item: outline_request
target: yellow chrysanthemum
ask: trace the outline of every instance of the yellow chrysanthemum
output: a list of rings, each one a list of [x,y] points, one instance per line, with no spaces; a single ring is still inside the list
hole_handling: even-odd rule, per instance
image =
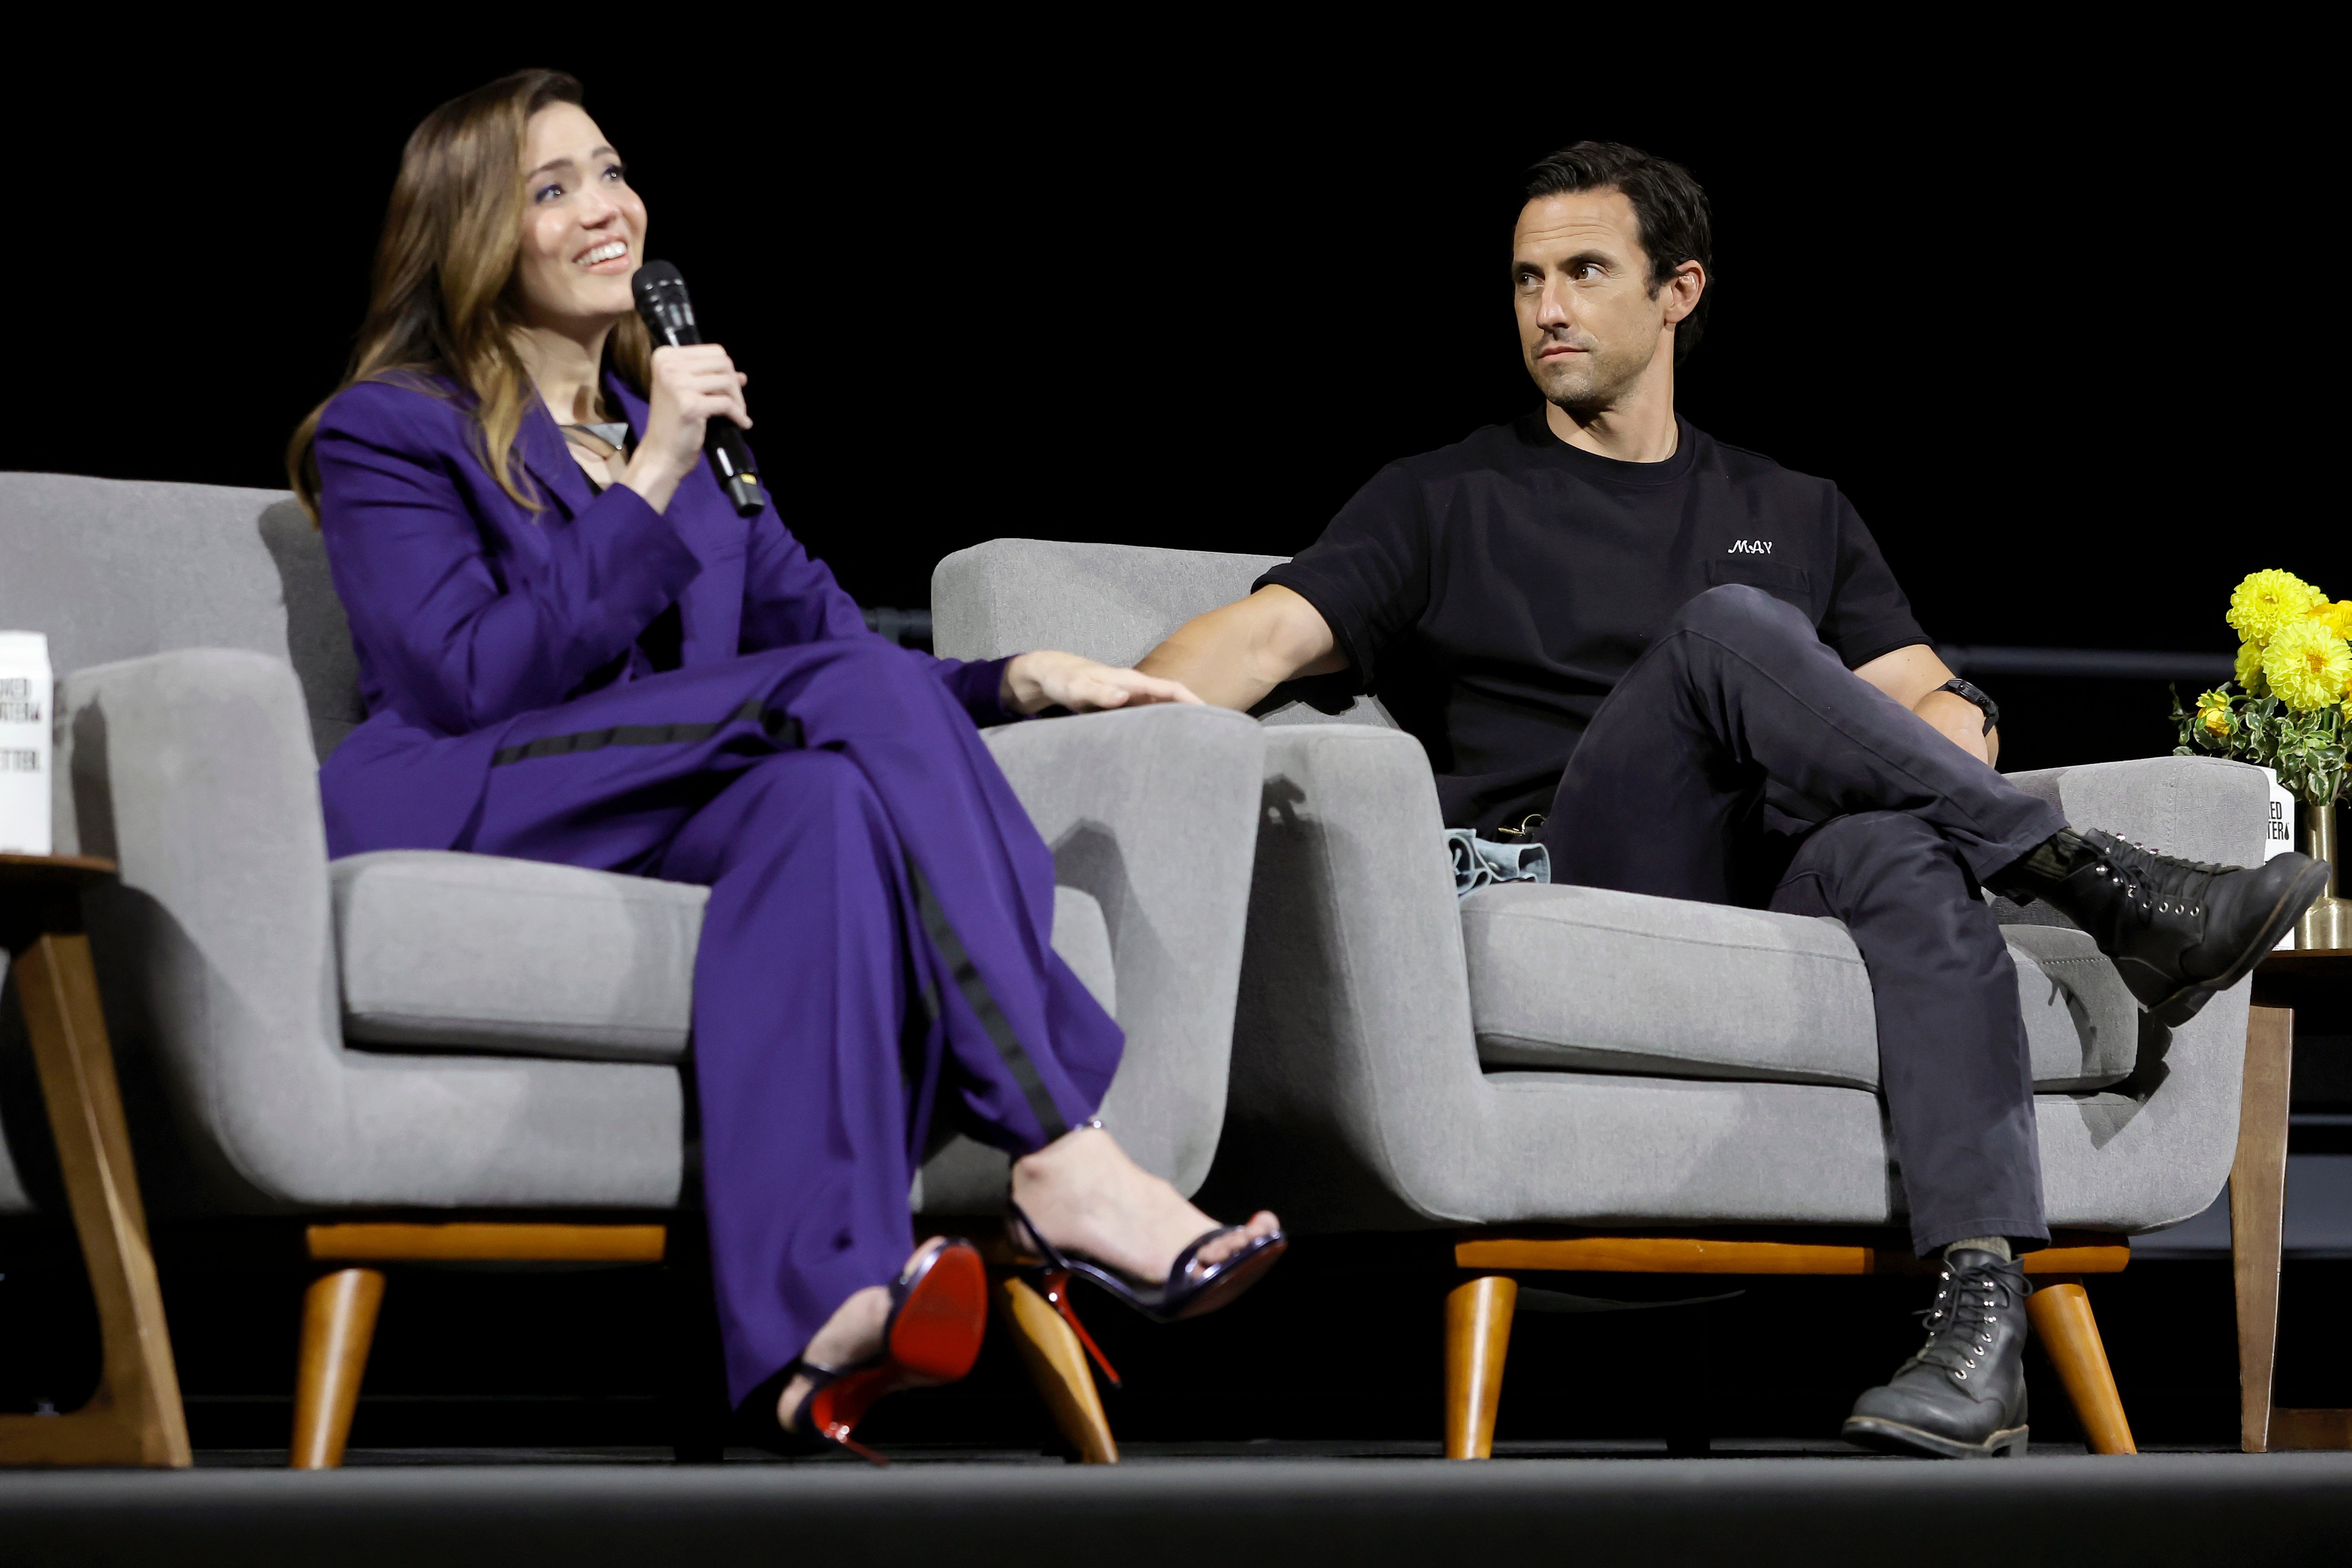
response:
[[[2304,620],[2281,627],[2265,645],[2263,671],[2272,691],[2292,710],[2308,712],[2343,700],[2352,688],[2352,647],[2316,621]]]
[[[2250,574],[2233,590],[2226,621],[2246,641],[2267,644],[2283,627],[2302,622],[2309,611],[2326,601],[2319,589],[2288,573],[2278,570],[2263,570]]]
[[[2261,696],[2264,694],[2260,686],[2262,672],[2263,647],[2260,642],[2247,641],[2242,643],[2237,654],[2234,675],[2235,682],[2251,695]]]
[[[2226,738],[2232,728],[2230,700],[2224,692],[2214,690],[2201,694],[2197,702],[2197,722],[2215,740]]]
[[[2325,626],[2337,637],[2352,638],[2352,600],[2321,603],[2306,613],[2308,618]]]

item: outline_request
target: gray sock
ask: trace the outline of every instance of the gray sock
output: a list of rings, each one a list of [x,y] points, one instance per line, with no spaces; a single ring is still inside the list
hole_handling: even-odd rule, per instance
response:
[[[1959,1239],[1947,1245],[1943,1251],[1948,1261],[1955,1251],[1965,1248],[1993,1254],[2003,1262],[2013,1261],[2013,1254],[2008,1239],[2002,1237],[1979,1237]]]

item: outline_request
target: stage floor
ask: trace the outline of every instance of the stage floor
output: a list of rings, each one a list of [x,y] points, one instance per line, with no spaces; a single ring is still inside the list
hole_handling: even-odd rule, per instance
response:
[[[194,1471],[0,1473],[0,1563],[431,1564],[822,1563],[1017,1563],[1028,1568],[1256,1563],[1282,1553],[1297,1564],[1503,1563],[2017,1564],[2340,1563],[2352,1556],[2352,1455],[2155,1453],[2121,1460],[2042,1447],[2022,1460],[1956,1464],[1880,1458],[1820,1446],[1720,1444],[1709,1458],[1644,1458],[1639,1446],[1527,1447],[1484,1464],[1449,1464],[1389,1445],[1139,1446],[1118,1468],[1088,1468],[995,1450],[905,1450],[888,1471],[836,1459],[784,1462],[746,1453],[726,1465],[677,1467],[657,1449],[367,1450],[339,1472],[289,1473],[281,1451],[207,1452]]]

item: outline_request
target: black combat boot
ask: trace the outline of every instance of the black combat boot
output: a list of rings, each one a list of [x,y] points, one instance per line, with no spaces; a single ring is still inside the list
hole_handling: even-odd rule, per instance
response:
[[[2210,996],[2240,981],[2270,952],[2326,886],[2327,867],[2301,854],[2283,854],[2256,868],[2237,868],[2192,862],[2155,852],[2099,830],[2076,835],[2068,829],[1990,879],[1994,890],[2014,897],[2042,898],[2093,938],[2149,1015],[2168,1028],[2187,1023]]]
[[[2028,1441],[2027,1394],[2021,1356],[2028,1331],[2025,1301],[2030,1290],[2020,1265],[1988,1252],[1960,1247],[1947,1258],[1935,1303],[1927,1314],[1927,1342],[1888,1382],[1862,1394],[1842,1431],[1846,1440],[1889,1451],[1944,1458],[1992,1458],[2023,1454]]]

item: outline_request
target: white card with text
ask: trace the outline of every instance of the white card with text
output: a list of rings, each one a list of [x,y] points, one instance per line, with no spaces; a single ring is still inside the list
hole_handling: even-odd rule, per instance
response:
[[[45,634],[0,630],[0,852],[45,856],[52,853],[52,680]]]
[[[2294,849],[2295,804],[2294,796],[2280,784],[2275,770],[2264,767],[2262,771],[2269,786],[2265,840],[2263,851],[2264,861]],[[2276,950],[2292,950],[2295,944],[2293,929],[2276,945]]]

